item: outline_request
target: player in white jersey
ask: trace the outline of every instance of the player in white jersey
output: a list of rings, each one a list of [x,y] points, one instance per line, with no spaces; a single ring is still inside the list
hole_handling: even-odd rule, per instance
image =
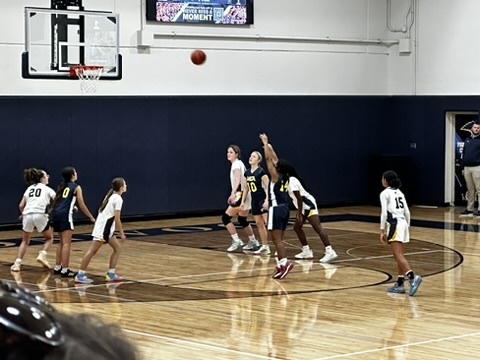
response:
[[[422,277],[414,274],[407,260],[404,255],[405,248],[405,244],[409,242],[410,213],[404,194],[399,189],[401,186],[401,182],[397,175],[394,171],[386,171],[382,177],[382,184],[385,188],[380,195],[381,208],[380,237],[380,241],[385,244],[390,244],[398,269],[398,275],[397,282],[390,288],[387,291],[391,293],[405,293],[405,275],[408,279],[410,284],[409,296],[414,296],[422,281]]]
[[[12,271],[21,271],[21,263],[31,239],[32,234],[35,229],[44,235],[45,243],[36,260],[46,268],[51,269],[46,257],[48,250],[53,242],[53,232],[49,225],[49,220],[47,212],[47,208],[55,196],[55,191],[47,186],[49,179],[48,174],[43,170],[32,168],[24,169],[24,174],[25,180],[29,186],[23,194],[19,207],[22,214],[23,234],[22,242],[19,249],[16,261],[11,267]]]
[[[294,255],[298,259],[313,259],[313,252],[309,246],[303,227],[304,223],[308,221],[312,227],[319,236],[325,247],[325,254],[319,261],[322,263],[327,263],[338,258],[337,254],[331,245],[328,236],[321,223],[315,198],[306,190],[302,180],[294,167],[290,164],[288,164],[288,171],[290,176],[289,191],[289,195],[294,205],[298,210],[295,222],[294,229],[301,243],[303,248],[301,253]]]
[[[227,158],[231,163],[230,177],[231,187],[231,193],[227,201],[229,205],[222,217],[222,221],[231,236],[232,240],[231,246],[227,250],[228,252],[232,252],[238,249],[250,250],[254,251],[259,249],[260,245],[254,234],[253,230],[247,219],[251,206],[251,199],[249,195],[241,208],[243,191],[246,189],[246,179],[244,175],[246,170],[244,163],[240,160],[241,156],[240,148],[236,145],[230,145],[227,149]],[[238,236],[235,226],[231,221],[232,217],[238,215],[238,223],[243,227],[249,239],[248,245],[244,247],[244,243]]]
[[[123,203],[122,194],[127,191],[127,186],[126,181],[122,178],[115,178],[112,182],[112,186],[102,203],[95,224],[92,234],[93,242],[81,261],[80,269],[75,278],[75,282],[80,283],[91,283],[94,281],[86,276],[86,270],[91,260],[103,244],[107,243],[112,247],[113,251],[110,257],[109,265],[109,269],[106,275],[106,282],[121,281],[124,279],[116,274],[115,269],[121,250],[121,244],[114,234],[115,228],[119,231],[122,243],[126,239],[120,217],[122,207]]]

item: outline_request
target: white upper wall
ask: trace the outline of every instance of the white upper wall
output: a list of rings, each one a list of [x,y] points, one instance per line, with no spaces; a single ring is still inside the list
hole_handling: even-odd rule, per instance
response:
[[[99,81],[97,95],[308,95],[477,94],[480,89],[479,73],[474,65],[478,57],[473,36],[480,26],[474,15],[480,13],[480,0],[419,0],[415,10],[415,22],[410,30],[403,32],[390,32],[387,28],[387,0],[255,0],[255,24],[248,27],[232,27],[188,25],[169,25],[146,22],[144,0],[84,0],[85,9],[92,10],[112,11],[120,14],[120,43],[123,60],[123,79],[119,81]],[[3,1],[0,20],[0,95],[76,95],[80,93],[79,81],[22,79],[21,74],[21,55],[24,50],[24,6],[49,8],[50,0]],[[392,0],[391,26],[401,28],[405,22],[405,14],[411,0]],[[398,45],[373,45],[361,41],[382,39],[395,41],[407,37],[412,38],[412,52],[399,54]],[[204,65],[196,66],[191,63],[189,57],[192,50],[198,48],[205,50],[208,57]],[[155,34],[150,47],[137,47],[137,33],[142,29],[144,35]],[[297,38],[353,40],[349,43],[301,41]],[[261,40],[228,38],[235,35],[258,36]],[[273,41],[264,39],[275,36],[291,39],[282,41]],[[181,34],[192,34],[198,37],[182,37]],[[173,38],[173,32],[181,35]],[[219,38],[207,38],[214,34]]]

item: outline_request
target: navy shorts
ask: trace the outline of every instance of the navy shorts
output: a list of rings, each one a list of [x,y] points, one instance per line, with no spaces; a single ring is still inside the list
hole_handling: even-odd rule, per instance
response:
[[[286,230],[290,214],[289,208],[287,204],[281,204],[283,205],[274,206],[269,208],[268,225],[268,230]]]
[[[255,198],[252,197],[251,210],[252,215],[261,215],[268,212],[268,210],[265,210],[262,208],[265,201],[265,197]]]
[[[69,230],[74,230],[74,227],[72,222],[71,222],[67,219],[64,219],[60,220],[52,220],[54,232],[61,232]]]

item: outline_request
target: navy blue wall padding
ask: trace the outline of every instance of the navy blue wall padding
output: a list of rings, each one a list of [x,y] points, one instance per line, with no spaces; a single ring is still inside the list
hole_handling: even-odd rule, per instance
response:
[[[0,224],[17,223],[19,214],[18,205],[24,190],[23,169],[27,167],[45,168],[50,174],[51,187],[56,188],[60,181],[62,168],[71,165],[77,169],[87,204],[95,216],[113,177],[124,176],[128,184],[122,216],[133,216],[214,211],[226,208],[229,191],[229,163],[226,159],[227,146],[232,143],[241,146],[243,160],[248,165],[249,152],[262,149],[258,134],[266,131],[279,155],[293,163],[320,205],[367,203],[372,196],[372,177],[369,173],[372,156],[407,156],[412,168],[408,178],[415,178],[415,202],[423,204],[443,203],[444,171],[445,111],[478,111],[480,97],[442,96],[415,97],[411,96],[296,96],[100,97],[60,97],[0,96],[0,146],[3,172],[0,178]],[[410,149],[410,142],[417,143],[417,149]]]

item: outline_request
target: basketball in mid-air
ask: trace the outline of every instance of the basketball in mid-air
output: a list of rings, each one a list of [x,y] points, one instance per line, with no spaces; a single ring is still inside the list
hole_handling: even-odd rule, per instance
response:
[[[194,50],[191,54],[191,60],[193,64],[198,65],[202,65],[206,60],[206,54],[204,51],[200,50]]]

